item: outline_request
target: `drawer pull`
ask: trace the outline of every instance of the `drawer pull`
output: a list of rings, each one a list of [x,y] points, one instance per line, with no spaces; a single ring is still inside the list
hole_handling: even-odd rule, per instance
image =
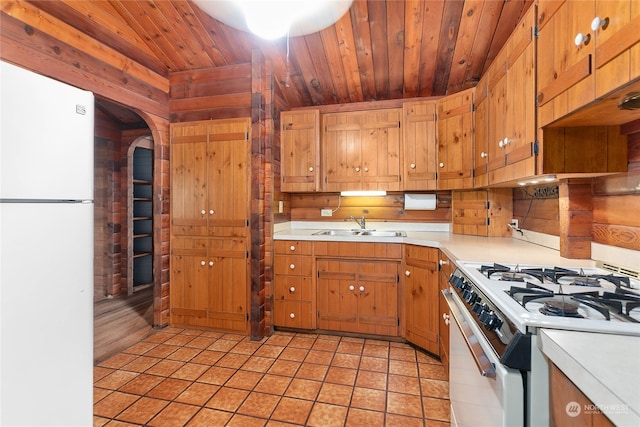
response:
[[[364,286],[360,286],[359,289],[360,292],[364,292],[365,291],[365,287]]]
[[[212,209],[210,211],[209,209],[209,214],[212,215],[216,212]]]
[[[314,170],[314,168],[312,167],[310,167],[308,168],[309,172],[313,172]]]
[[[295,251],[295,246],[293,245],[291,245],[290,248],[291,251]]]
[[[410,169],[414,169],[416,168],[416,164],[414,163],[412,163],[409,165]]]
[[[405,276],[408,277],[411,275],[411,272],[408,270],[405,271]]]
[[[292,293],[296,291],[295,287],[291,286],[293,287],[290,287],[289,291]]]
[[[201,266],[205,266],[206,264],[207,263],[203,260],[200,262]]]
[[[296,318],[295,317],[295,315],[292,311],[292,313],[290,313],[289,317],[292,319]]]
[[[213,266],[214,265],[214,261],[209,261],[209,266]]]
[[[440,168],[442,168],[446,165],[442,162],[440,162],[439,165]]]
[[[201,215],[205,215],[206,213],[207,212],[203,209],[202,211],[201,209]]]
[[[289,268],[292,270],[296,269],[295,268],[295,265],[294,264],[290,264]]]
[[[600,28],[604,28],[609,22],[609,18],[605,18],[603,19],[597,16],[592,20],[591,24],[591,28],[594,32],[600,29]]]
[[[355,290],[355,286],[354,285],[350,285],[349,288],[350,291],[354,291]]]
[[[439,260],[439,265],[441,266],[450,264],[449,263],[449,262],[445,260],[441,260],[443,259]]]

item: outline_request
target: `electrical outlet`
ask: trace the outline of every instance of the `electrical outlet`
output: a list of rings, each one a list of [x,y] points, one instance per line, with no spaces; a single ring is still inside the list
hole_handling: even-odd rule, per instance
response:
[[[330,216],[332,216],[332,210],[330,209],[321,209],[321,216],[325,217]]]
[[[512,219],[510,223],[510,225],[511,225],[516,229],[520,228],[519,227],[519,223],[518,219]]]
[[[280,200],[278,203],[278,213],[284,213],[284,201]]]

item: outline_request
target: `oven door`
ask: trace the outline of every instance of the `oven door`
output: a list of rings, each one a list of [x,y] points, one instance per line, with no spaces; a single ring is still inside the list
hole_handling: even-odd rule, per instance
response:
[[[499,363],[498,357],[492,350],[480,328],[475,324],[465,305],[452,290],[442,290],[453,320],[450,324],[450,385],[451,419],[452,425],[473,427],[482,426],[524,426],[525,414],[524,404],[525,398],[525,389],[520,371],[508,368]]]

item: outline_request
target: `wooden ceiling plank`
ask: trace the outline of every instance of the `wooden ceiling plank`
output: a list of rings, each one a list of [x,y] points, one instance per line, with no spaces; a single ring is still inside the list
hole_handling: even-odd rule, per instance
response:
[[[369,18],[367,2],[363,0],[359,1],[355,0],[350,10],[356,51],[356,55],[362,90],[362,97],[365,101],[376,100],[376,89],[375,85],[373,60],[371,30],[369,24]]]
[[[486,2],[482,0],[466,0],[464,4],[460,25],[454,51],[448,85],[448,92],[453,93],[458,92],[464,89],[466,84],[465,78],[471,65],[471,53],[477,33],[485,31],[479,25],[483,4]],[[469,86],[471,87],[476,86],[477,80]]]
[[[72,25],[78,30],[111,47],[124,55],[130,56],[143,65],[161,75],[166,75],[167,71],[166,66],[159,60],[142,39],[117,13],[106,1],[72,1],[66,0],[53,2],[49,1],[33,1],[29,2],[58,19]]]
[[[155,42],[153,35],[147,32],[146,26],[142,25],[138,18],[139,14],[142,13],[138,6],[135,2],[116,0],[108,0],[110,5],[135,32],[140,35],[150,49],[165,65],[167,72],[178,70],[178,64],[174,63],[168,52],[165,52],[165,50]]]
[[[158,74],[118,52],[114,49],[98,41],[30,4],[19,1],[3,1],[2,6],[3,12],[32,27],[38,29],[44,33],[89,55],[95,57],[135,78],[142,80],[166,93],[169,92],[168,79],[164,76]]]
[[[480,79],[490,65],[487,57],[485,54],[492,42],[494,33],[498,23],[504,2],[485,1],[483,2],[478,25],[478,29],[471,51],[469,65],[464,80],[468,82]]]
[[[209,35],[197,17],[191,2],[184,0],[174,0],[172,3],[189,28],[204,52],[205,52],[210,59],[213,65],[217,67],[227,65],[227,61],[215,42]]]
[[[388,59],[389,69],[388,75],[389,77],[389,85],[390,99],[396,99],[403,98],[404,94],[404,48],[405,44],[404,27],[404,19],[405,8],[395,0],[386,0],[387,32]]]
[[[337,103],[350,103],[349,93],[346,80],[343,64],[340,56],[340,52],[337,48],[338,44],[338,37],[334,26],[331,26],[321,31],[321,37],[323,44],[323,50],[316,52],[312,51],[312,57],[324,53],[330,71],[330,75],[335,89],[337,99]]]
[[[444,9],[439,40],[438,53],[436,60],[437,64],[434,85],[434,93],[439,94],[447,94],[448,84],[452,60],[459,29],[464,2],[460,1],[452,1],[448,2],[444,2]]]
[[[422,41],[422,31],[424,19],[424,2],[419,0],[407,0],[405,3],[404,26],[404,56],[403,60],[404,66],[404,97],[414,98],[418,96],[420,64],[420,57]]]
[[[333,83],[332,75],[326,56],[321,54],[315,54],[313,52],[324,53],[324,48],[321,33],[317,32],[309,35],[304,36],[305,43],[307,47],[310,59],[316,71],[316,77],[319,82],[319,86],[324,98],[326,104],[334,104],[338,103],[336,92]]]
[[[389,87],[389,62],[386,25],[387,25],[385,2],[378,0],[368,0],[367,5],[371,39],[371,54],[373,66],[372,71],[375,87],[375,99],[380,100],[384,100],[389,99],[390,92]]]
[[[269,58],[272,64],[275,83],[278,87],[290,106],[310,105],[312,98],[306,88],[306,84],[298,68],[294,66],[296,62],[290,60],[287,65],[286,52],[286,38],[275,41],[261,41],[260,48],[265,58]],[[287,75],[289,76],[288,82]]]
[[[156,27],[158,31],[154,33],[155,40],[161,46],[171,47],[176,54],[183,59],[180,70],[199,68],[205,68],[211,65],[211,61],[204,55],[202,55],[202,47],[195,47],[194,40],[190,32],[182,21],[181,17],[173,7],[169,1],[148,0],[143,2],[138,2],[145,13],[145,17]]]
[[[321,80],[318,75],[310,55],[309,50],[304,37],[295,37],[290,40],[290,62],[293,61],[296,63],[296,67],[300,72],[311,98],[313,105],[322,105],[326,103],[322,89],[320,84]]]
[[[334,25],[338,40],[338,45],[345,72],[345,78],[349,94],[350,102],[363,102],[363,93],[358,62],[352,22],[350,13],[345,13]]]
[[[436,67],[436,61],[438,49],[440,33],[440,26],[444,10],[444,2],[436,0],[426,2],[426,8],[424,14],[424,20],[431,24],[423,26],[422,40],[420,56],[419,87],[419,96],[432,96],[434,92],[434,86]]]

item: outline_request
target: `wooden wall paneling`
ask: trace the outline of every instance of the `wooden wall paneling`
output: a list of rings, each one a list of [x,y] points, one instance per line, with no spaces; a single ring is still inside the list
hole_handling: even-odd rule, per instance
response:
[[[481,190],[477,191],[452,191],[452,232],[455,234],[461,234],[487,236],[488,234],[487,212],[488,208],[488,195],[486,190]]]
[[[518,219],[519,223],[519,227],[524,229],[557,236],[560,236],[559,213],[559,200],[557,194],[546,197],[536,197],[538,187],[544,189],[554,187],[552,186],[533,186],[531,187],[521,187],[513,190],[513,218]]]
[[[567,258],[574,258],[589,259],[591,256],[591,243],[592,237],[591,224],[593,220],[593,209],[591,187],[590,179],[567,179],[560,181],[559,188],[560,255]]]
[[[427,222],[451,222],[451,192],[437,192],[437,205],[435,210],[428,211],[414,210],[404,210],[404,197],[402,193],[389,193],[383,197],[342,197],[334,193],[315,194],[297,193],[291,194],[291,221],[347,221],[351,215],[358,217],[364,214],[368,221],[390,221]],[[329,209],[336,210],[331,217],[323,217],[319,214],[321,209]]]

